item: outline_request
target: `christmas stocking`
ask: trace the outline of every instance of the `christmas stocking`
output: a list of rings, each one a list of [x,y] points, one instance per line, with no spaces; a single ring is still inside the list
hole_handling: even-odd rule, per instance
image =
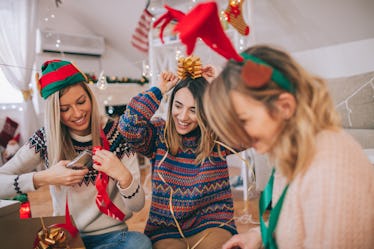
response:
[[[16,129],[18,128],[18,123],[8,117],[7,117],[4,124],[2,131],[0,133],[0,145],[1,145],[5,148],[10,140],[14,137]]]
[[[146,53],[148,52],[148,46],[149,48],[148,41],[148,35],[150,30],[150,26],[152,19],[153,15],[147,9],[144,9],[141,16],[139,20],[136,28],[132,36],[132,38],[131,42],[132,46],[136,48],[140,51]]]
[[[229,2],[228,6],[225,11],[225,15],[227,20],[240,34],[244,35],[248,35],[250,31],[249,27],[245,22],[243,17],[242,6],[244,2],[244,0],[229,0]]]

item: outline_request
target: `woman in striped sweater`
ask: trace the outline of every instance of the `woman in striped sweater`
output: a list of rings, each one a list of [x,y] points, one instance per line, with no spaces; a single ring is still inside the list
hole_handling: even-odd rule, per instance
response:
[[[188,248],[207,249],[221,248],[224,242],[237,232],[233,219],[233,202],[230,188],[228,171],[225,157],[229,152],[215,144],[215,136],[207,124],[202,105],[202,99],[203,93],[208,83],[204,77],[188,74],[188,76],[181,80],[171,72],[163,72],[161,76],[159,87],[154,87],[134,97],[130,102],[125,113],[120,120],[120,129],[130,145],[138,152],[150,158],[152,166],[152,202],[145,232],[151,239],[155,249],[184,249]],[[162,96],[173,88],[169,101],[168,117],[166,121],[160,118],[152,118],[159,107]]]

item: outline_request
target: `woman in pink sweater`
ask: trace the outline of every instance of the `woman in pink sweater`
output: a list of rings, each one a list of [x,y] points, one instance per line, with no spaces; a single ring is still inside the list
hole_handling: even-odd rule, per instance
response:
[[[245,233],[233,236],[222,248],[227,249],[239,248],[243,249],[258,248],[320,248],[336,249],[349,248],[374,248],[374,195],[374,169],[358,143],[340,127],[339,119],[324,81],[306,71],[285,52],[268,46],[254,46],[242,53],[243,63],[229,61],[217,79],[210,84],[205,94],[204,107],[210,125],[223,141],[236,148],[254,147],[258,153],[268,153],[275,166],[272,175],[260,199],[260,226]],[[271,204],[272,208],[268,221],[262,215]]]

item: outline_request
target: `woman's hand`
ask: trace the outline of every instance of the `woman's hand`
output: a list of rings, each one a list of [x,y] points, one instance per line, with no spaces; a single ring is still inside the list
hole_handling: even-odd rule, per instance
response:
[[[173,88],[177,83],[179,79],[178,78],[174,73],[170,72],[162,72],[160,76],[160,78],[159,87],[163,95]]]
[[[260,232],[256,229],[250,229],[248,232],[235,235],[228,241],[223,245],[222,249],[234,249],[238,248],[243,249],[258,249],[262,246],[261,236]]]
[[[71,162],[67,160],[63,160],[45,170],[38,172],[34,174],[33,179],[34,185],[36,189],[42,186],[47,185],[53,185],[72,186],[81,182],[83,178],[88,172],[87,168],[77,170],[73,169],[66,168],[66,164]]]
[[[202,68],[202,76],[210,83],[216,76],[216,69],[211,65],[206,65],[206,66]]]
[[[109,151],[105,150],[101,149],[103,150],[97,150],[93,156],[93,168],[99,171],[101,171],[119,182],[121,188],[127,188],[131,183],[133,178],[130,172],[123,164],[117,156],[113,153]]]

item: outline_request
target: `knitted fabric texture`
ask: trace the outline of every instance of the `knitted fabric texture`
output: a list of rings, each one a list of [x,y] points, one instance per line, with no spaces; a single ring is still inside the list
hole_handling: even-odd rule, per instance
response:
[[[316,155],[304,175],[297,176],[290,185],[284,201],[275,234],[277,244],[279,249],[314,248],[344,249],[353,248],[369,249],[373,248],[374,242],[374,209],[374,168],[358,143],[349,135],[343,131],[338,132],[324,131],[317,135]],[[286,183],[285,179],[279,173],[275,175],[273,194],[273,204],[276,202]]]
[[[153,243],[161,239],[174,238],[182,238],[173,219],[169,208],[170,188],[173,188],[172,205],[175,216],[182,229],[184,236],[189,237],[211,227],[217,227],[224,223],[223,228],[235,235],[236,229],[233,219],[233,203],[229,181],[229,177],[226,160],[220,159],[217,147],[215,147],[211,155],[212,163],[207,159],[201,164],[195,164],[196,156],[195,152],[199,142],[200,133],[198,129],[182,137],[183,149],[179,149],[176,155],[168,154],[165,160],[159,165],[167,150],[166,146],[163,140],[165,121],[160,119],[150,119],[158,108],[162,97],[160,90],[154,87],[147,91],[138,95],[131,100],[124,115],[120,118],[119,129],[127,139],[128,143],[138,152],[151,159],[152,167],[152,201],[149,216],[144,233],[149,236]],[[229,151],[222,151],[223,156],[227,155]],[[163,182],[159,175],[163,177],[167,184]]]
[[[128,144],[124,140],[123,136],[121,136],[116,128],[118,121],[116,120],[109,120],[107,124],[103,129],[106,136],[110,144],[110,149],[118,158],[122,158],[125,155],[129,155],[132,153]],[[45,140],[46,136],[44,128],[41,128],[32,135],[29,140],[29,147],[34,149],[36,154],[40,153],[40,156],[44,161],[47,168],[49,167],[49,163],[47,153],[47,149]],[[92,142],[80,142],[72,139],[73,145],[77,153],[78,154],[85,150],[92,151]],[[85,175],[85,176],[81,184],[87,185],[91,184],[95,185],[96,177],[98,173],[96,169],[90,168],[89,173]]]
[[[70,85],[80,82],[85,82],[86,78],[84,74],[70,62],[66,61],[58,60],[51,60],[45,62],[42,66],[42,76],[39,81],[39,86],[42,98],[46,99],[52,94]]]

